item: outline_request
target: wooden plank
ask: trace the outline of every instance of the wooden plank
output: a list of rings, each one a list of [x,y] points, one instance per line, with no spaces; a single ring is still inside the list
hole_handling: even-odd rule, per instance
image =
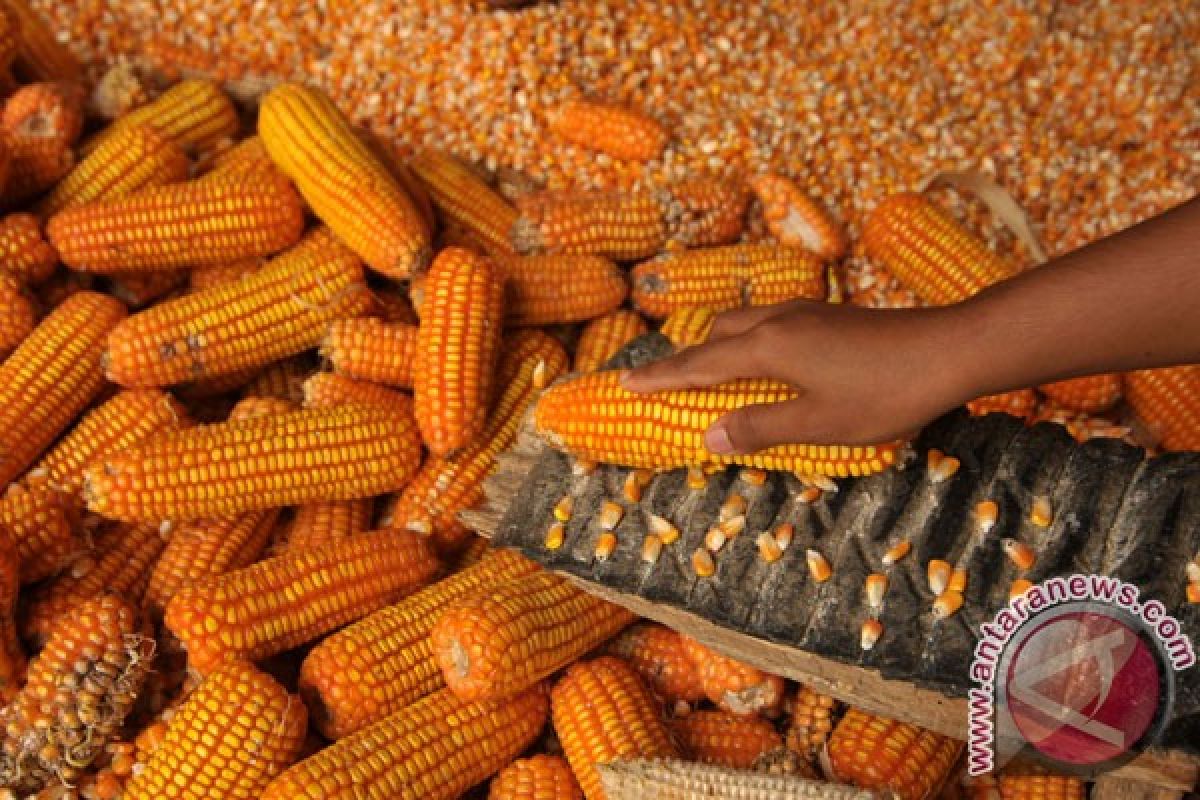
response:
[[[1114,774],[1102,776],[1096,780],[1091,791],[1091,800],[1181,800],[1184,794],[1182,790],[1165,788],[1120,777]]]

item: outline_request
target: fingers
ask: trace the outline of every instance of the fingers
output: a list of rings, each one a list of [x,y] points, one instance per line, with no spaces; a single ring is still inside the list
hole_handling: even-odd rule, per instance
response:
[[[723,312],[716,317],[706,341],[711,341],[743,334],[765,321],[781,314],[801,309],[808,306],[819,306],[823,304],[807,300],[796,300],[772,305],[744,308]]]
[[[786,443],[809,442],[804,430],[806,400],[802,397],[781,403],[752,405],[727,414],[718,419],[706,432],[705,445],[712,452],[723,455],[754,453],[772,446]]]
[[[675,389],[701,388],[741,378],[749,378],[761,375],[761,371],[754,359],[747,358],[746,345],[739,337],[733,337],[690,347],[672,356],[627,372],[622,377],[622,384],[626,389],[636,392],[651,392]]]

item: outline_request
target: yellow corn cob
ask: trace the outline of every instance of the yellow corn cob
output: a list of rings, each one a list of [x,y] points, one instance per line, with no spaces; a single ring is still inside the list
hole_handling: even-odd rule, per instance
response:
[[[838,260],[845,254],[848,244],[845,232],[825,209],[815,202],[798,186],[782,175],[763,174],[753,179],[750,184],[763,207],[763,214],[768,230],[781,244],[805,248],[824,260]]]
[[[766,379],[741,380],[702,390],[684,390],[645,395],[634,394],[620,387],[618,371],[604,371],[583,375],[551,387],[539,398],[534,415],[537,430],[557,447],[585,460],[651,469],[734,464],[833,477],[857,476],[879,472],[895,463],[900,450],[898,442],[868,446],[782,445],[749,455],[715,455],[704,447],[703,439],[706,429],[725,413],[750,405],[785,401],[796,397],[795,390],[784,384]]]
[[[744,185],[739,182],[699,176],[664,189],[660,202],[665,211],[669,237],[673,246],[694,247],[711,247],[736,241],[742,234],[749,201],[749,193]]]
[[[553,724],[566,756],[588,800],[605,800],[596,766],[630,758],[676,758],[680,755],[660,715],[655,699],[633,670],[624,662],[612,656],[573,664],[555,686],[551,694]]]
[[[1039,386],[1039,390],[1050,399],[1061,406],[1073,410],[1090,413],[1102,412],[1114,406],[1121,397],[1121,375],[1110,373],[1065,380]]]
[[[361,128],[356,128],[356,132],[372,152],[387,169],[389,173],[412,202],[419,214],[427,230],[431,233],[438,227],[438,221],[428,190],[409,165],[401,160],[396,148],[371,131]]]
[[[188,177],[190,162],[180,146],[150,125],[125,125],[118,130],[77,165],[34,207],[38,215],[46,218],[66,209],[100,200],[121,198],[143,189],[181,182]]]
[[[448,154],[436,151],[425,151],[414,158],[410,163],[411,168],[427,189],[439,212],[452,223],[467,229],[491,255],[512,254],[513,250],[509,235],[518,215],[516,209],[487,185],[476,173]]]
[[[173,293],[187,282],[189,273],[185,270],[119,274],[112,276],[109,285],[109,292],[131,309],[139,309]]]
[[[38,220],[33,216],[25,213],[14,213],[0,219],[0,269],[28,283],[39,283],[47,279],[53,272],[58,260],[57,253],[43,238]]]
[[[635,307],[651,317],[661,318],[684,308],[701,307],[719,311],[746,306],[768,305],[799,298],[826,299],[825,270],[819,259],[802,249],[775,245],[746,244],[665,254],[637,266],[632,273],[633,288],[632,296]]]
[[[19,588],[19,556],[13,536],[6,528],[0,526],[0,706],[7,706],[15,697],[24,681],[26,666],[26,657],[21,643],[18,638],[15,614]]]
[[[8,177],[4,185],[4,196],[10,204],[20,203],[45,191],[70,171],[76,162],[72,147],[82,127],[83,92],[79,85],[42,83],[25,86],[18,90],[6,101],[0,125],[4,132],[10,158]]]
[[[269,785],[260,800],[294,800],[302,797],[326,800],[452,800],[505,766],[532,743],[545,724],[547,709],[546,690],[538,687],[498,704],[467,703],[445,689],[422,699],[391,716],[340,741],[291,768]]]
[[[1163,448],[1169,450],[1200,450],[1200,366],[1191,365],[1171,368],[1132,372],[1125,375],[1124,386],[1127,399],[1136,414]]]
[[[668,338],[677,350],[706,342],[718,312],[710,308],[696,307],[685,307],[670,313],[660,327],[659,332]]]
[[[887,198],[868,216],[863,228],[862,239],[867,256],[880,264],[898,280],[927,303],[938,305],[959,302],[1016,273],[1017,267],[991,251],[983,240],[964,228],[946,211],[919,194],[901,193]]]
[[[746,769],[752,768],[761,756],[782,746],[782,737],[768,721],[759,717],[737,715],[722,711],[697,711],[671,720],[669,726],[681,748],[695,760],[704,763]]]
[[[339,374],[349,378],[411,389],[417,344],[417,326],[403,323],[389,323],[376,318],[361,318],[335,321],[330,325],[321,346],[321,353]]]
[[[1087,784],[1082,779],[1072,776],[1048,774],[1023,774],[1016,772],[1001,774],[999,778],[999,795],[1002,800],[1083,800],[1087,795]]]
[[[68,501],[66,497],[50,489],[44,481],[10,484],[0,501],[0,525],[12,532],[18,552],[21,584],[33,583],[55,574],[86,547],[75,535],[73,526],[68,514]]]
[[[643,622],[626,629],[608,646],[608,652],[624,659],[661,698],[670,703],[697,703],[705,698],[698,669],[684,648],[683,639],[679,633],[663,625]]]
[[[329,409],[314,409],[201,427],[161,437],[88,468],[83,491],[90,510],[112,518],[137,521],[202,518],[325,500],[353,499],[393,491],[406,484],[419,463],[419,443],[411,417],[377,408],[353,405]]]
[[[969,402],[965,404],[972,415],[983,416],[989,413],[1004,413],[1027,420],[1031,418],[1037,408],[1037,394],[1031,389],[1023,389],[986,396]]]
[[[299,687],[312,712],[314,724],[327,737],[335,740],[375,723],[446,686],[434,656],[430,632],[440,612],[456,602],[491,591],[495,587],[536,574],[540,569],[532,562],[509,550],[490,551],[480,562],[439,582],[328,637],[312,650],[301,667]]]
[[[833,717],[839,705],[834,698],[817,692],[807,685],[801,685],[792,703],[786,738],[786,743],[789,748],[810,762],[814,762],[824,747],[833,729]]]
[[[125,386],[163,386],[208,379],[261,366],[316,346],[332,321],[365,313],[372,308],[372,299],[366,287],[361,264],[352,252],[319,230],[291,250],[279,256],[255,274],[238,281],[161,303],[122,322],[109,337],[106,364],[107,377]]]
[[[432,535],[440,553],[453,553],[462,547],[470,532],[458,518],[459,512],[477,506],[484,498],[483,481],[494,469],[497,456],[515,443],[517,430],[530,404],[540,390],[539,381],[550,382],[565,371],[567,358],[561,346],[548,335],[535,331],[523,331],[506,338],[496,372],[496,386],[502,387],[481,433],[465,447],[452,455],[428,459],[409,485],[401,493],[393,510],[390,525]]]
[[[311,550],[287,553],[178,591],[168,603],[164,619],[165,625],[187,647],[190,666],[201,673],[209,672],[223,660],[236,656],[257,660],[297,646],[399,600],[432,579],[440,566],[428,542],[406,531],[380,531],[355,536]]]
[[[429,233],[415,205],[391,176],[387,169],[355,135],[349,123],[323,93],[295,84],[283,84],[267,94],[260,105],[259,134],[273,160],[296,184],[314,212],[372,268],[392,278],[403,278],[425,267],[431,255]]]
[[[644,319],[633,311],[617,310],[591,321],[584,329],[576,346],[574,361],[574,372],[590,372],[601,368],[627,344],[634,339],[648,332],[648,328]]]
[[[153,101],[119,118],[108,128],[83,143],[81,150],[89,154],[105,143],[121,129],[138,125],[151,125],[190,155],[202,154],[212,150],[223,141],[235,136],[240,128],[237,111],[232,102],[216,83],[205,79],[189,79],[178,83]]]
[[[4,0],[1,4],[16,21],[18,32],[18,51],[15,66],[17,76],[24,81],[78,81],[82,76],[82,67],[66,47],[57,40],[54,34],[25,0]]]
[[[623,194],[612,192],[543,191],[523,197],[518,202],[519,216],[513,226],[511,237],[515,249],[522,254],[550,253],[593,254],[624,261],[650,257],[666,244],[667,232],[665,213],[659,202],[649,194]]]
[[[8,353],[24,341],[33,330],[36,323],[36,313],[32,302],[19,279],[5,272],[0,272],[0,354]]]
[[[198,800],[218,796],[226,800],[256,800],[271,781],[293,763],[304,745],[306,728],[306,708],[273,678],[242,661],[231,661],[210,675],[187,699],[171,719],[163,740],[143,769],[137,772],[122,795],[125,800]]]
[[[450,689],[467,700],[490,700],[512,695],[529,687],[592,650],[636,620],[632,612],[579,590],[558,575],[543,573],[497,587],[485,595],[462,600],[443,611],[431,632],[434,654]]]
[[[781,678],[717,653],[689,637],[683,636],[684,650],[692,661],[700,677],[701,687],[707,697],[721,708],[729,712],[742,715],[775,711],[782,705],[784,690],[784,682]]]
[[[836,781],[876,790],[888,790],[902,800],[922,800],[934,794],[945,781],[962,750],[961,743],[927,730],[881,717],[871,715],[857,709],[850,709],[836,727],[828,743],[828,758]]]
[[[189,286],[192,291],[200,291],[213,288],[237,281],[256,273],[264,267],[266,262],[260,259],[253,258],[207,267],[197,267],[190,272]]]
[[[648,161],[658,157],[666,146],[669,138],[667,131],[655,120],[644,114],[616,104],[578,99],[565,102],[552,111],[549,120],[549,127],[552,132],[568,142],[605,153],[616,158],[637,161]]]
[[[307,379],[302,386],[303,401],[305,406],[311,408],[324,408],[352,403],[370,405],[393,410],[399,413],[412,414],[413,402],[410,395],[364,381],[358,381],[333,373],[316,373]]]
[[[47,235],[65,264],[77,270],[100,273],[174,269],[227,262],[279,252],[299,240],[304,224],[302,204],[293,187],[283,178],[263,172],[246,181],[240,176],[227,176],[150,188],[122,198],[96,201],[59,212],[47,222]]]
[[[613,311],[623,303],[628,293],[628,283],[623,272],[612,262],[599,256],[583,255],[544,255],[540,256],[496,256],[503,270],[505,281],[505,320],[507,324],[519,326],[541,326],[585,321]]]
[[[228,150],[216,156],[211,169],[203,175],[202,180],[217,176],[236,175],[248,176],[261,171],[274,171],[276,168],[260,137],[253,136],[243,140]]]
[[[583,800],[583,794],[567,762],[559,756],[540,754],[517,760],[501,771],[494,777],[489,787],[488,800]]]
[[[310,504],[298,508],[286,534],[286,551],[308,550],[364,532],[370,529],[373,506],[370,498]]]
[[[445,455],[464,447],[480,435],[486,423],[503,322],[503,276],[495,262],[466,250],[450,248],[441,252],[431,265],[425,285],[425,299],[421,307],[421,324],[418,328],[413,373],[416,418],[423,440],[433,454]]]
[[[121,304],[112,298],[89,292],[81,292],[70,297],[44,319],[0,367],[0,485],[6,484],[24,471],[42,451],[91,400],[103,385],[100,356],[104,338],[126,313]]]

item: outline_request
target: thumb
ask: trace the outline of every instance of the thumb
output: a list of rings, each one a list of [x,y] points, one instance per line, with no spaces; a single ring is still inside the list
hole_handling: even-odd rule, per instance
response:
[[[779,444],[808,442],[805,434],[806,400],[802,397],[778,403],[753,405],[723,415],[705,433],[705,446],[714,453],[724,455],[753,453]]]

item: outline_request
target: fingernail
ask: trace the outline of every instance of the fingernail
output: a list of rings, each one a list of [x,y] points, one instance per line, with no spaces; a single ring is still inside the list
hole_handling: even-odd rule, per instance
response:
[[[731,454],[734,450],[733,444],[725,426],[718,423],[709,428],[706,432],[705,437],[705,444],[707,449],[716,454]]]

